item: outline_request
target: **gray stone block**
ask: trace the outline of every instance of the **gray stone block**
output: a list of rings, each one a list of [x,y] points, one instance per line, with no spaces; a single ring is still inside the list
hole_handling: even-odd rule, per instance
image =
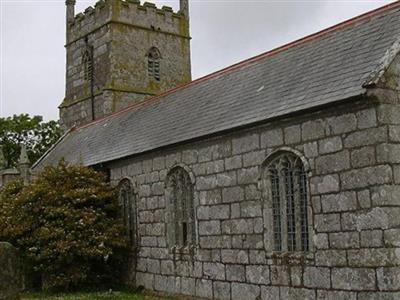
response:
[[[233,202],[238,202],[243,200],[244,198],[244,192],[242,188],[240,187],[233,187],[229,188],[224,188],[222,191],[222,202],[226,203]]]
[[[260,287],[256,285],[252,285],[243,283],[232,283],[231,287],[232,291],[232,300],[241,300],[245,299],[252,300],[257,300],[257,299],[260,295]]]
[[[318,290],[317,293],[317,300],[356,300],[357,298],[357,293],[353,292],[338,291]]]
[[[248,283],[257,284],[261,284],[266,285],[270,284],[270,277],[269,266],[267,265],[249,265],[247,266],[246,267],[246,280]]]
[[[228,264],[226,267],[226,278],[228,281],[241,282],[245,282],[246,280],[245,270],[245,266],[243,265]]]
[[[248,252],[244,250],[235,250],[223,249],[222,251],[221,249],[222,262],[224,263],[243,264],[248,264],[249,261]]]
[[[217,186],[220,187],[228,187],[233,186],[237,184],[237,180],[236,171],[227,171],[229,172],[221,173],[217,174]]]
[[[309,121],[302,124],[302,140],[305,141],[323,138],[325,135],[325,130],[326,124],[324,120],[315,120],[313,121]]]
[[[181,280],[181,293],[184,295],[195,295],[196,287],[196,283],[195,285],[196,279],[187,277],[183,277]]]
[[[349,266],[356,267],[367,267],[400,266],[400,256],[396,248],[366,248],[364,249],[352,250],[348,250],[347,253],[349,264]]]
[[[392,179],[392,171],[389,165],[381,165],[379,166],[371,167],[360,169],[348,171],[340,175],[341,180],[343,189],[352,189],[370,187],[368,186],[390,183]]]
[[[322,195],[321,197],[322,211],[325,213],[337,212],[348,211],[356,210],[358,208],[357,204],[357,200],[356,193],[354,192],[345,192],[337,194]]]
[[[349,152],[347,150],[343,151],[332,154],[321,156],[320,156],[315,160],[316,168],[316,173],[319,174],[323,174],[336,173],[350,168],[350,156]]]
[[[204,263],[203,266],[203,274],[205,278],[215,280],[225,280],[225,265],[220,263]]]
[[[376,151],[377,161],[380,163],[400,163],[400,145],[398,144],[381,144],[376,147]]]
[[[243,155],[243,167],[248,168],[246,167],[258,166],[262,164],[262,163],[265,159],[265,151],[263,150],[261,151],[255,151],[247,153]]]
[[[305,287],[314,288],[322,288],[329,289],[331,285],[330,278],[330,270],[329,268],[317,267],[306,267],[304,271],[304,273],[303,278]]]
[[[324,214],[320,215],[315,215],[315,229],[318,233],[321,232],[331,232],[340,231],[341,227],[340,218],[340,214]]]
[[[259,171],[258,167],[251,167],[253,168],[239,169],[238,172],[238,184],[252,184],[257,183],[259,175]]]
[[[213,284],[214,294],[214,298],[220,300],[230,300],[231,298],[230,288],[230,284],[231,283],[227,282],[214,281]]]
[[[341,138],[337,136],[335,137],[333,137],[325,139],[319,141],[319,153],[322,154],[327,154],[337,152],[341,150],[342,150],[343,147]]]
[[[271,274],[270,272],[271,281],[272,285],[281,285],[286,286],[290,284],[290,275],[289,268],[286,266],[271,265],[270,270]]]
[[[362,291],[369,290],[374,290],[376,285],[375,274],[374,269],[360,268],[332,268],[332,288],[342,290]]]
[[[400,186],[396,185],[387,185],[385,186],[372,187],[371,190],[371,195],[372,205],[375,206],[400,206]]]
[[[258,134],[251,134],[253,135],[248,135],[238,138],[236,138],[232,139],[232,152],[234,155],[239,154],[245,153],[250,151],[259,149],[260,145],[260,138]]]
[[[279,291],[279,287],[275,286],[261,286],[261,299],[264,300],[276,300],[280,299],[279,296],[280,292]]]
[[[328,193],[339,192],[339,183],[340,183],[338,175],[334,174],[335,175],[327,175],[319,177],[313,177],[310,182],[311,192],[313,195],[318,194],[324,194]]]
[[[374,128],[366,129],[361,131],[357,131],[348,135],[344,140],[344,147],[347,148],[354,148],[364,146],[372,145],[384,142],[387,140],[387,128],[385,127],[377,127],[379,128]]]
[[[372,230],[370,231],[362,231],[360,234],[360,245],[362,248],[381,247],[383,246],[383,231],[379,230]]]
[[[351,153],[351,166],[355,168],[364,167],[375,164],[376,161],[375,156],[375,148],[372,146],[367,146],[357,149],[353,150]]]
[[[357,232],[339,232],[337,233],[330,233],[329,236],[330,246],[335,249],[344,249],[359,248],[360,246],[360,242],[359,233]]]
[[[221,230],[220,221],[216,220],[212,220],[214,221],[200,221],[199,224],[199,235],[216,235],[221,234]]]
[[[283,136],[282,129],[278,128],[276,129],[269,130],[267,131],[262,133],[261,136],[261,147],[264,148],[269,148],[279,146],[283,144]]]
[[[284,130],[285,144],[295,144],[300,142],[301,140],[301,127],[298,125],[294,125],[292,126],[286,127]]]
[[[280,299],[289,300],[297,300],[301,299],[308,300],[315,300],[315,290],[302,288],[281,287],[280,290]]]
[[[307,158],[314,158],[318,156],[319,155],[318,150],[318,143],[316,142],[312,142],[310,143],[304,144],[303,148],[304,154]]]
[[[229,157],[225,159],[225,169],[228,170],[232,170],[242,168],[242,156],[240,155],[236,155],[238,156]]]
[[[357,120],[355,115],[353,114],[344,114],[346,115],[341,115],[334,117],[328,119],[328,124],[333,134],[341,134],[353,131],[356,129],[357,124]]]
[[[375,109],[374,108],[370,108],[358,112],[356,113],[357,121],[357,126],[359,129],[363,129],[377,126],[377,114]]]
[[[384,241],[386,246],[393,247],[399,247],[400,249],[400,228],[395,228],[397,229],[389,229],[384,231]]]
[[[212,286],[212,282],[211,280],[201,279],[197,279],[196,282],[196,296],[206,298],[212,298],[213,296]]]
[[[249,252],[249,256],[250,264],[266,264],[266,255],[264,250],[250,250]]]
[[[378,121],[383,124],[400,124],[400,109],[398,105],[386,104],[380,104],[377,109],[377,111]]]
[[[320,250],[315,253],[315,257],[316,265],[319,266],[324,266],[328,267],[337,266],[335,267],[347,266],[346,251],[344,250]]]
[[[384,268],[386,267],[377,269],[377,274],[378,286],[379,290],[384,291],[396,291],[400,290],[400,266],[395,266],[397,267]]]

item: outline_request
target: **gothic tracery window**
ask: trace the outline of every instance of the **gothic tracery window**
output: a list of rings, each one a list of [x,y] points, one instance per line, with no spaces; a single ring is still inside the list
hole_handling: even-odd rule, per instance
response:
[[[263,176],[266,181],[266,197],[269,202],[267,206],[270,211],[269,216],[272,222],[272,233],[270,236],[273,241],[271,250],[279,252],[284,251],[288,252],[301,251],[309,251],[309,242],[308,189],[306,172],[303,164],[300,158],[291,153],[284,153],[274,158],[265,168]]]
[[[147,56],[148,62],[148,75],[158,81],[160,80],[160,63],[161,55],[158,49],[154,47],[152,47],[149,51]]]
[[[170,218],[169,223],[169,242],[171,246],[182,247],[186,247],[194,244],[195,236],[195,230],[193,196],[193,184],[189,174],[183,167],[176,167],[168,174],[167,181],[167,199]]]
[[[93,65],[92,50],[88,47],[84,50],[83,57],[82,57],[84,73],[84,80],[86,81],[90,81],[92,80],[93,70]]]
[[[127,235],[129,239],[131,245],[134,245],[136,241],[136,236],[135,231],[136,233],[135,227],[136,229],[135,199],[133,191],[132,185],[129,180],[125,179],[119,185],[119,202],[121,210],[121,215],[123,219],[125,227],[127,231]]]

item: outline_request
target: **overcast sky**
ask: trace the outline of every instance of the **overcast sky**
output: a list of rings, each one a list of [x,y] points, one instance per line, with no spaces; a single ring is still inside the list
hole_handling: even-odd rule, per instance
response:
[[[237,0],[191,0],[190,7],[192,45],[192,73],[194,79],[242,60],[269,50],[347,19],[391,2],[391,1],[348,0],[342,1],[302,1],[290,0],[286,1],[254,0],[241,1]],[[0,24],[1,28],[0,43],[0,66],[1,70],[0,87],[0,116],[7,116],[17,113],[28,113],[34,115],[42,115],[47,119],[58,119],[58,106],[64,97],[65,65],[65,7],[64,0],[0,0]],[[178,10],[179,0],[173,1],[153,1],[159,6],[168,5]],[[77,1],[77,13],[89,6],[97,1]]]

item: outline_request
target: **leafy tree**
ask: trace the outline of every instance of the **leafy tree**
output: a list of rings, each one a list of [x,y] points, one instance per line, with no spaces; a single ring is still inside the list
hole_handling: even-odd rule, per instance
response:
[[[57,167],[47,167],[40,173],[35,181],[26,187],[19,181],[8,184],[0,191],[0,240],[5,240],[11,242],[21,250],[26,264],[32,267],[31,271],[35,274],[41,276],[42,289],[68,289],[107,282],[112,282],[112,278],[118,277],[118,270],[123,270],[122,265],[127,247],[127,240],[123,223],[118,216],[118,207],[116,191],[107,184],[103,175],[83,166],[68,166],[62,161]]]
[[[0,118],[0,144],[2,145],[7,167],[15,167],[19,158],[21,143],[26,144],[29,159],[32,163],[38,160],[61,136],[62,132],[57,122],[55,121],[44,122],[42,116],[36,116],[30,117],[27,113],[5,118]]]

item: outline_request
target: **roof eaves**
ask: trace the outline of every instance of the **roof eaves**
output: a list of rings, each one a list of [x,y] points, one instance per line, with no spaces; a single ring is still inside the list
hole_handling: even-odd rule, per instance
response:
[[[362,87],[366,88],[370,88],[376,86],[397,55],[400,53],[400,37],[397,38],[397,39],[392,45],[385,53],[374,70],[368,75],[365,81],[362,85]]]

